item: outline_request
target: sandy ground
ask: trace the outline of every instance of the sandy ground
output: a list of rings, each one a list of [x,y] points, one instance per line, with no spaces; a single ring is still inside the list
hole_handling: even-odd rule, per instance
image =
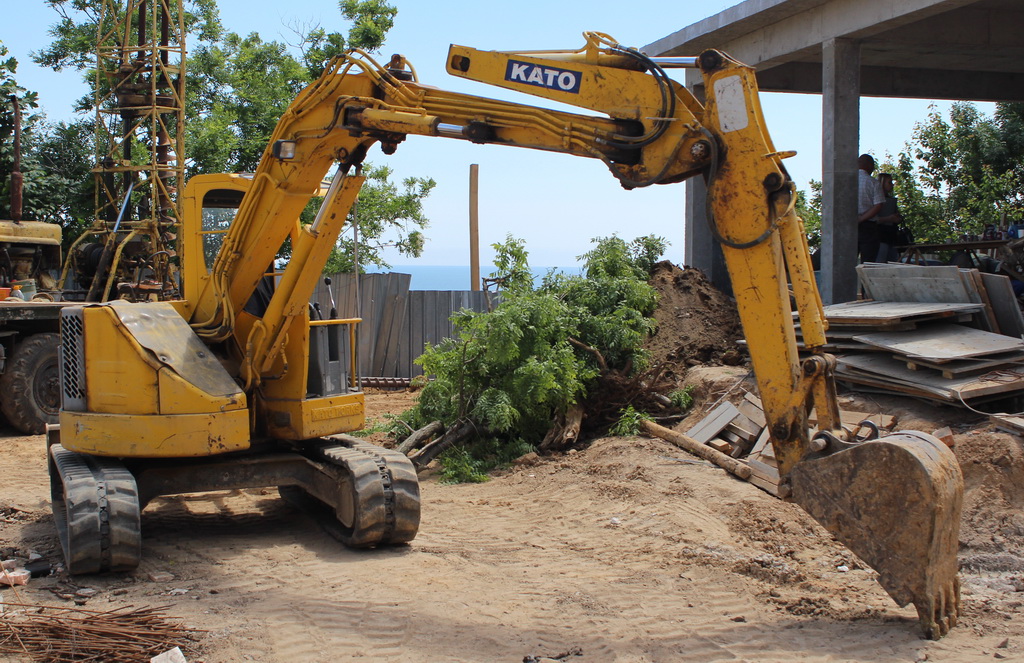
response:
[[[144,560],[137,572],[69,578],[61,573],[0,594],[2,600],[54,605],[71,604],[60,596],[85,586],[99,591],[86,607],[166,606],[165,613],[205,632],[188,655],[189,661],[525,661],[524,657],[555,657],[567,661],[979,661],[1024,659],[1024,581],[1004,550],[1024,533],[1019,504],[1003,510],[988,542],[971,526],[965,551],[982,561],[1002,550],[1004,563],[964,573],[964,614],[960,625],[944,640],[921,640],[912,608],[899,609],[854,558],[796,506],[783,503],[662,441],[642,438],[607,438],[568,454],[522,462],[481,485],[442,485],[428,476],[422,480],[423,513],[420,535],[408,546],[374,551],[348,551],[269,490],[162,498],[143,512]],[[6,555],[38,552],[56,564],[61,556],[49,509],[43,436],[0,439],[0,550]],[[1020,439],[963,426],[957,428],[958,452],[983,439],[1022,466]],[[965,517],[987,522],[986,510],[1011,493],[991,491],[968,501]],[[371,395],[370,418],[408,406],[409,394]],[[152,581],[154,572],[170,572],[172,581]],[[969,472],[975,488],[993,483]]]

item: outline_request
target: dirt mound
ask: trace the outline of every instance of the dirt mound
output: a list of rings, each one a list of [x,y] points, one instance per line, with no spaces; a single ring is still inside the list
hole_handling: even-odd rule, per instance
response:
[[[1024,443],[1020,438],[1001,432],[977,430],[956,437],[956,452],[964,475],[965,487],[963,514],[961,525],[962,562],[966,567],[992,571],[1024,571],[1024,472]]]
[[[659,328],[645,343],[645,349],[651,353],[652,365],[663,364],[665,376],[682,378],[688,367],[702,364],[713,365],[737,365],[744,359],[735,343],[743,336],[737,308],[733,299],[713,286],[701,270],[689,267],[681,268],[666,260],[655,265],[650,282],[659,294],[659,304],[654,316]]]

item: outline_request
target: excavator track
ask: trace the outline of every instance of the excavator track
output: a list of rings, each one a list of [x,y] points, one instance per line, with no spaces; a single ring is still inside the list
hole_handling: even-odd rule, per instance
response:
[[[418,531],[420,516],[419,488],[414,466],[404,454],[349,438],[328,438],[306,450],[304,454],[311,460],[323,464],[332,471],[340,473],[338,487],[340,492],[332,506],[311,495],[299,486],[282,486],[278,489],[284,498],[313,515],[328,533],[349,547],[362,548],[405,543],[412,540]]]
[[[52,509],[68,572],[74,574],[94,573],[134,569],[139,564],[141,554],[140,506],[136,482],[130,471],[116,459],[92,456],[68,451],[58,444],[49,446],[49,459]]]
[[[306,442],[299,449],[248,454],[204,460],[141,460],[127,466],[117,459],[69,451],[59,444],[59,428],[51,429],[49,456],[52,509],[69,574],[130,570],[138,566],[141,556],[141,508],[156,496],[278,485],[282,496],[308,512],[330,533],[349,547],[364,548],[405,543],[416,537],[420,516],[419,486],[414,466],[403,454],[350,438],[327,438]]]

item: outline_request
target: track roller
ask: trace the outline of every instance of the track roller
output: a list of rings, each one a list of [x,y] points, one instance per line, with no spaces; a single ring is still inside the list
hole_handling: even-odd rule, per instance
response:
[[[298,486],[281,486],[279,490],[284,498],[313,514],[328,532],[347,546],[361,548],[406,543],[416,537],[420,516],[420,501],[418,481],[412,462],[403,454],[367,443],[349,439],[327,438],[307,451],[309,457],[338,475],[337,493],[328,500],[315,498]]]
[[[136,482],[130,471],[116,459],[87,455],[68,451],[58,444],[49,446],[49,467],[52,511],[69,573],[76,574],[131,570],[138,566],[141,555],[140,507]]]

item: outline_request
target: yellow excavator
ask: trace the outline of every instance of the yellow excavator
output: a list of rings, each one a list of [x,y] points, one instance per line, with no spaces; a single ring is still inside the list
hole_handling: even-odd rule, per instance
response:
[[[389,155],[411,134],[544,150],[600,160],[626,189],[705,177],[716,236],[725,255],[779,466],[783,496],[797,503],[879,573],[879,581],[900,606],[913,602],[928,637],[940,638],[955,624],[960,609],[956,554],[963,481],[957,461],[946,445],[925,433],[905,432],[876,439],[858,439],[841,424],[833,377],[834,359],[822,352],[825,324],[801,221],[794,213],[795,188],[764,126],[754,70],[713,49],[694,57],[654,59],[592,31],[581,50],[497,53],[452,45],[446,67],[451,74],[584,108],[592,114],[575,114],[445,91],[418,83],[414,69],[399,55],[383,66],[357,51],[333,61],[318,80],[301,92],[281,119],[254,175],[198,175],[186,186],[179,251],[184,257],[184,300],[146,303],[110,302],[65,310],[61,330],[62,412],[48,439],[53,509],[69,572],[82,573],[133,568],[141,555],[140,510],[157,495],[276,485],[284,497],[310,507],[350,547],[377,546],[411,541],[418,530],[420,505],[416,472],[404,456],[342,434],[363,426],[363,401],[354,364],[355,319],[321,320],[310,313],[309,299],[362,183],[361,164],[375,142]],[[704,76],[706,104],[668,76],[667,68],[694,67]],[[789,290],[794,293],[809,359],[799,360]],[[325,200],[311,225],[298,221],[308,201],[321,194]],[[275,256],[288,239],[292,249],[288,265],[274,273]],[[816,407],[818,428],[811,432],[806,420]],[[333,166],[337,169],[326,193],[321,185]]]

